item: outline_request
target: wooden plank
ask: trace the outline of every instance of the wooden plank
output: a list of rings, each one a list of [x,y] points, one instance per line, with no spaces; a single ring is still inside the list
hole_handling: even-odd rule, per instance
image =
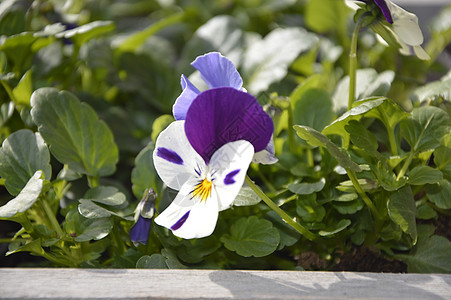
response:
[[[147,270],[125,269],[38,269],[6,268],[0,270],[0,298],[42,298],[121,299],[134,298],[157,299],[165,298],[182,299],[204,298],[215,299],[233,298],[240,299],[401,299],[451,299],[451,275],[433,274],[398,274],[334,272],[270,271],[232,271],[210,270]]]

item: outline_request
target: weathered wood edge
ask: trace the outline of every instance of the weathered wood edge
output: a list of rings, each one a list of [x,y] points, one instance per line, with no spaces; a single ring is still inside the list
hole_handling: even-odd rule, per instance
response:
[[[211,270],[148,270],[126,269],[41,269],[5,268],[0,270],[0,298],[16,299],[21,298],[96,299],[166,299],[170,298],[189,299],[197,299],[201,298],[216,299],[234,298],[239,299],[406,299],[451,299],[451,275],[435,274],[398,274],[343,272],[273,271],[233,271]]]

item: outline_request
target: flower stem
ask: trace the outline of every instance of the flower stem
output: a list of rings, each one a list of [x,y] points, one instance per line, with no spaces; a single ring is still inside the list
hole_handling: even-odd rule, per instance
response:
[[[288,146],[289,150],[291,153],[295,153],[296,148],[295,145],[294,135],[294,131],[293,127],[294,125],[293,110],[291,102],[287,109],[288,115],[288,139]]]
[[[349,90],[348,107],[348,111],[352,106],[355,100],[356,83],[357,57],[357,46],[358,34],[361,28],[362,24],[363,18],[360,18],[357,22],[354,31],[352,35],[350,50],[349,59]]]
[[[53,228],[57,233],[59,237],[60,238],[61,238],[65,235],[64,234],[52,210],[47,202],[46,202],[44,198],[41,202],[42,204],[42,206]]]
[[[399,179],[403,177],[406,172],[412,161],[414,156],[414,152],[412,150],[409,155],[407,159],[403,165],[396,179],[398,181]]]
[[[314,240],[316,237],[314,234],[294,220],[284,211],[275,204],[259,187],[255,185],[253,181],[246,175],[245,181],[254,192],[273,210],[287,223],[291,226],[303,236],[310,240]]]
[[[398,155],[398,151],[396,142],[394,134],[394,131],[389,128],[387,128],[388,136],[389,140],[390,148],[392,155],[396,156]]]
[[[99,177],[97,176],[91,176],[87,175],[88,183],[91,189],[92,188],[97,187],[99,184]]]
[[[361,197],[372,213],[375,218],[380,219],[381,219],[381,217],[375,206],[369,197],[368,197],[363,189],[360,184],[356,176],[354,171],[347,169],[346,170],[347,174],[354,186],[357,192]]]

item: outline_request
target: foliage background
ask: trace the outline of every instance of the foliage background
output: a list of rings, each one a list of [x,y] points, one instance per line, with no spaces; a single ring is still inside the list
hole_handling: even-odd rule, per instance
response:
[[[43,256],[42,251],[56,257],[76,261],[70,266],[300,269],[302,253],[314,253],[322,263],[311,268],[331,268],[343,254],[360,245],[408,263],[409,271],[449,272],[450,241],[433,234],[434,228],[422,224],[449,214],[450,205],[447,195],[422,197],[421,193],[434,194],[434,184],[439,181],[449,188],[449,123],[451,79],[448,67],[436,60],[451,40],[451,7],[444,9],[430,25],[430,40],[425,48],[433,59],[427,62],[399,55],[396,49],[381,45],[370,30],[363,31],[359,38],[357,98],[362,99],[372,96],[371,109],[378,107],[395,115],[391,130],[396,133],[399,149],[407,158],[411,140],[399,137],[408,135],[409,124],[402,130],[398,122],[410,115],[399,109],[394,102],[410,113],[414,107],[431,105],[440,108],[441,121],[430,132],[440,131],[432,149],[438,149],[441,160],[433,162],[434,171],[427,169],[426,178],[410,184],[421,187],[413,192],[402,186],[384,188],[369,173],[360,178],[365,189],[377,199],[403,199],[403,193],[415,195],[413,219],[406,225],[392,216],[383,222],[380,235],[371,237],[371,216],[342,171],[336,169],[336,159],[324,148],[315,148],[307,145],[313,129],[321,131],[346,111],[347,91],[346,77],[350,37],[353,28],[352,11],[340,1],[265,0],[173,1],[106,1],[30,1],[2,1],[0,5],[0,138],[2,142],[15,133],[16,144],[30,150],[21,159],[8,154],[20,152],[2,147],[1,161],[11,169],[0,170],[2,185],[0,204],[6,203],[20,192],[36,170],[42,169],[48,184],[37,197],[43,203],[47,202],[68,239],[63,241],[51,221],[37,213],[28,217],[43,224],[31,238],[40,244],[26,244],[30,237],[25,235],[9,246],[9,253],[24,251]],[[199,86],[199,76],[189,64],[197,56],[210,51],[219,51],[233,61],[242,75],[246,89],[256,97],[274,119],[276,149],[280,162],[274,166],[253,166],[249,173],[277,203],[322,237],[319,241],[310,242],[294,232],[263,204],[240,206],[222,213],[214,236],[196,241],[181,241],[154,225],[148,246],[133,247],[127,236],[134,207],[149,185],[159,192],[160,212],[175,192],[164,189],[155,173],[149,156],[158,133],[171,121],[172,104],[180,92],[180,74],[186,74]],[[356,119],[364,128],[348,119],[338,130],[351,140],[350,158],[357,164],[367,165],[380,159],[375,152],[390,152],[384,127],[370,115],[361,114]],[[430,154],[421,154],[432,147],[417,150],[413,166],[429,166]],[[88,133],[93,137],[87,151],[79,151],[76,159],[67,149],[75,149]],[[4,238],[11,238],[19,228],[9,221],[0,221]],[[299,140],[287,126],[290,117],[292,122],[309,128],[298,127]],[[246,204],[258,202],[252,193],[241,196]],[[374,157],[365,156],[366,145],[374,145]],[[72,123],[65,134],[59,131],[74,118],[83,121]],[[31,162],[38,164],[22,173],[17,169]],[[423,253],[431,249],[440,254],[435,259]],[[365,140],[359,144],[349,132]],[[35,104],[30,103],[31,94],[39,89],[34,95]],[[257,244],[246,242],[252,238],[259,240]],[[70,254],[60,253],[67,246]],[[61,113],[70,106],[69,115]],[[42,137],[50,149],[43,145]]]

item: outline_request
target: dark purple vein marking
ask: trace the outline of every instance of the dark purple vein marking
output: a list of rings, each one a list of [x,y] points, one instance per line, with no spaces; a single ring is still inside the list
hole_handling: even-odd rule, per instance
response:
[[[189,211],[183,215],[171,228],[171,230],[176,230],[178,229],[185,223],[189,216],[190,211]]]
[[[183,160],[176,152],[169,149],[163,147],[159,147],[157,150],[157,156],[166,160],[172,163],[176,164],[183,165]]]
[[[224,180],[224,184],[229,185],[235,183],[235,181],[234,176],[238,174],[240,171],[240,169],[239,169],[232,171],[225,176]]]

